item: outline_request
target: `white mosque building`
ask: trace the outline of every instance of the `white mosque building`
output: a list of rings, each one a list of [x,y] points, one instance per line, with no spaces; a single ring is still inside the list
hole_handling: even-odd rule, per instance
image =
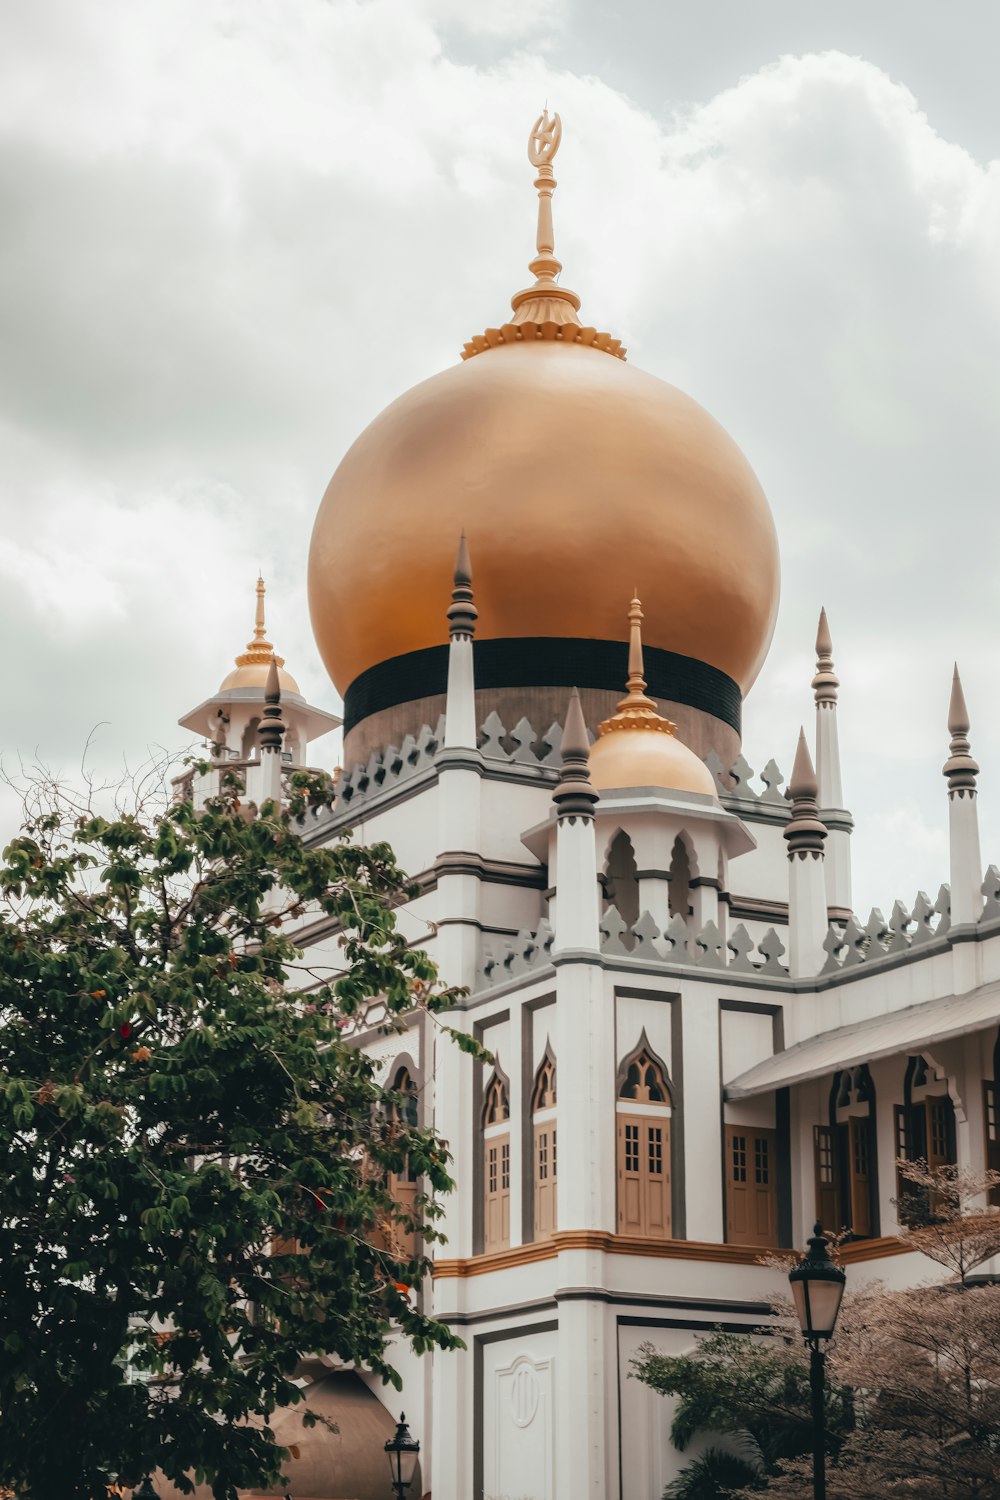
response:
[[[315,640],[344,706],[344,759],[333,813],[307,823],[305,837],[320,844],[349,827],[358,840],[387,840],[420,890],[399,921],[468,997],[451,1021],[483,1041],[496,1063],[475,1064],[417,1012],[403,1035],[383,1035],[375,1004],[355,1035],[451,1145],[456,1182],[423,1305],[462,1336],[466,1350],[418,1358],[400,1346],[401,1396],[355,1373],[342,1376],[339,1439],[318,1427],[290,1476],[296,1500],[383,1495],[382,1458],[368,1479],[350,1456],[356,1420],[405,1418],[422,1445],[419,1494],[450,1500],[652,1500],[685,1461],[669,1445],[669,1405],[628,1375],[641,1343],[681,1353],[707,1328],[756,1326],[777,1276],[759,1261],[770,1250],[803,1245],[814,1221],[852,1232],[843,1257],[850,1273],[901,1283],[926,1274],[896,1239],[897,1158],[1000,1166],[996,1100],[1000,1042],[1000,872],[982,869],[977,824],[977,775],[960,681],[952,686],[946,782],[951,868],[940,891],[863,920],[851,907],[851,831],[838,752],[838,685],[826,616],[818,625],[814,735],[800,737],[788,785],[772,759],[756,779],[741,749],[741,706],[767,654],[779,598],[778,544],[766,500],[746,457],[692,398],[627,363],[620,341],[581,320],[579,298],[558,281],[551,212],[559,121],[543,116],[530,139],[540,204],[533,284],[513,297],[511,320],[469,340],[459,363],[410,390],[377,416],[342,459],[318,510],[308,569]],[[180,722],[247,767],[251,796],[264,797],[338,720],[307,705],[290,674],[279,672],[283,751],[258,735],[272,655],[259,594],[256,636],[218,692]],[[315,963],[338,964],[338,931],[320,920],[301,934]]]

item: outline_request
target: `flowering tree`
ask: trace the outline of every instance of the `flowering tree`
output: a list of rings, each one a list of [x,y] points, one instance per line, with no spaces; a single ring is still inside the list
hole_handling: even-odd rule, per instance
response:
[[[428,1267],[397,1248],[418,1220],[425,1245],[435,1239],[436,1198],[450,1189],[445,1142],[418,1126],[364,1054],[345,1040],[344,1029],[375,996],[384,999],[390,1030],[417,1004],[433,1014],[451,1002],[426,954],[407,947],[393,913],[410,891],[387,845],[307,847],[295,830],[302,813],[332,802],[328,777],[295,774],[289,807],[248,807],[235,780],[197,812],[191,801],[145,806],[141,798],[105,817],[49,785],[34,788],[22,830],[3,854],[0,920],[0,1482],[28,1500],[93,1500],[158,1468],[182,1488],[205,1478],[221,1500],[243,1487],[275,1483],[283,1456],[267,1425],[270,1413],[301,1398],[292,1377],[302,1356],[332,1352],[399,1383],[386,1352],[390,1324],[419,1351],[458,1343],[448,1330],[424,1317],[406,1291]],[[341,974],[309,972],[288,929],[308,913],[328,919],[343,935]],[[388,1175],[409,1170],[426,1184],[411,1217],[392,1200]]]
[[[909,1187],[900,1239],[950,1272],[950,1280],[894,1293],[876,1285],[846,1295],[829,1356],[827,1392],[828,1500],[869,1500],[884,1493],[910,1500],[1000,1500],[1000,1285],[976,1283],[972,1273],[1000,1251],[1000,1212],[983,1206],[987,1193],[1000,1182],[999,1173],[899,1162],[900,1172]],[[807,1356],[789,1300],[777,1295],[767,1339],[720,1333],[701,1341],[692,1356],[659,1356],[651,1346],[641,1352],[634,1374],[659,1392],[680,1397],[671,1433],[682,1450],[697,1432],[721,1434],[721,1441],[687,1467],[666,1492],[670,1500],[719,1500],[761,1492],[788,1500],[802,1500],[812,1492],[810,1451],[812,1438]],[[770,1257],[775,1268],[787,1272],[788,1266]]]

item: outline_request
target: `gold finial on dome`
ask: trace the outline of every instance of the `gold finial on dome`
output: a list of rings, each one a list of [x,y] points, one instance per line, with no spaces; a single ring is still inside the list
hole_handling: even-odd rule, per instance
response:
[[[516,293],[511,300],[513,316],[510,322],[476,336],[463,347],[462,358],[467,359],[497,345],[528,340],[560,341],[588,345],[625,359],[626,353],[619,340],[592,327],[583,327],[578,314],[580,299],[576,293],[556,283],[563,266],[555,256],[552,198],[557,185],[552,164],[562,139],[561,119],[557,112],[550,117],[546,107],[533,126],[528,143],[528,159],[538,172],[534,183],[539,196],[535,258],[528,265],[535,278],[533,285]]]
[[[655,701],[646,696],[641,626],[644,617],[640,601],[636,594],[631,601],[628,616],[630,628],[627,689],[626,696],[618,702],[616,714],[599,725],[599,736],[626,729],[646,729],[674,736],[676,725],[659,714]]]
[[[641,629],[643,613],[637,593],[631,600],[628,617],[630,626],[627,693],[619,702],[615,714],[598,726],[598,738],[590,750],[591,783],[600,791],[644,787],[661,788],[715,797],[716,789],[713,775],[695,753],[677,738],[675,724],[661,715],[654,700],[646,695]]]
[[[563,269],[560,261],[555,257],[552,199],[556,186],[552,163],[561,142],[562,129],[558,112],[550,118],[547,109],[537,119],[529,137],[528,157],[538,174],[534,183],[539,195],[536,243],[537,255],[528,266],[536,279],[533,286],[515,294],[511,301],[514,325],[551,323],[581,325],[577,314],[580,304],[578,294],[556,284],[556,279]]]
[[[234,660],[237,667],[261,665],[267,667],[273,657],[279,668],[284,665],[284,659],[276,656],[273,645],[267,640],[265,620],[265,584],[262,576],[257,577],[256,592],[255,624],[253,638],[247,645],[246,651],[238,655]]]

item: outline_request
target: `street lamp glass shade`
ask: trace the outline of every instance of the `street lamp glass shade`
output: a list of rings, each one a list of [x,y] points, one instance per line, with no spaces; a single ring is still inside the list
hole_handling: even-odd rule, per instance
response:
[[[385,1451],[389,1458],[392,1481],[399,1491],[409,1486],[413,1480],[420,1448],[419,1441],[412,1437],[406,1425],[405,1414],[401,1414],[394,1437],[385,1443]]]
[[[830,1260],[826,1240],[821,1231],[821,1225],[817,1223],[807,1254],[788,1276],[803,1336],[811,1341],[831,1338],[837,1320],[846,1280],[844,1271]]]

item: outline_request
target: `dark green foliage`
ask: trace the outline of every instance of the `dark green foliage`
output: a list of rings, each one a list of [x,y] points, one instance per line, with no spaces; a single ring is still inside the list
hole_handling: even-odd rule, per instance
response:
[[[733,1478],[725,1481],[735,1490],[748,1485],[759,1487],[759,1474],[775,1474],[779,1461],[811,1452],[812,1435],[808,1363],[799,1344],[779,1336],[753,1337],[734,1333],[718,1332],[700,1341],[692,1355],[668,1356],[656,1352],[652,1345],[643,1346],[634,1365],[635,1376],[662,1394],[680,1397],[671,1428],[672,1442],[683,1452],[698,1433],[722,1433],[732,1436],[742,1470],[732,1467]],[[726,1493],[721,1475],[726,1472],[719,1455],[719,1474],[699,1458],[674,1483],[685,1482],[690,1487],[666,1491],[675,1500],[711,1500]],[[853,1424],[852,1405],[843,1392],[830,1386],[827,1393],[827,1428],[833,1453]]]
[[[713,1447],[707,1449],[689,1464],[665,1489],[663,1500],[727,1500],[734,1494],[747,1489],[762,1489],[765,1485],[759,1455],[747,1456]]]
[[[434,1240],[435,1197],[450,1190],[445,1143],[411,1124],[364,1055],[346,1043],[343,1031],[374,997],[384,997],[392,1026],[417,1004],[432,1012],[450,1003],[426,954],[411,950],[397,931],[393,909],[410,893],[387,845],[306,847],[294,829],[297,816],[332,799],[327,777],[295,775],[290,809],[247,807],[236,781],[201,810],[184,801],[147,814],[141,806],[107,819],[73,805],[54,787],[45,788],[4,857],[0,922],[0,1481],[28,1500],[93,1500],[115,1479],[131,1485],[157,1467],[182,1485],[189,1470],[223,1497],[276,1478],[283,1458],[266,1425],[269,1413],[300,1398],[291,1378],[301,1356],[330,1351],[399,1382],[385,1352],[391,1320],[418,1351],[457,1344],[451,1332],[424,1317],[406,1290],[426,1274],[426,1260],[404,1262],[382,1247],[410,1225],[387,1193],[387,1173],[416,1170],[429,1195],[418,1204],[425,1243]],[[331,920],[344,930],[343,973],[316,974],[288,935],[288,925],[306,917]]]

